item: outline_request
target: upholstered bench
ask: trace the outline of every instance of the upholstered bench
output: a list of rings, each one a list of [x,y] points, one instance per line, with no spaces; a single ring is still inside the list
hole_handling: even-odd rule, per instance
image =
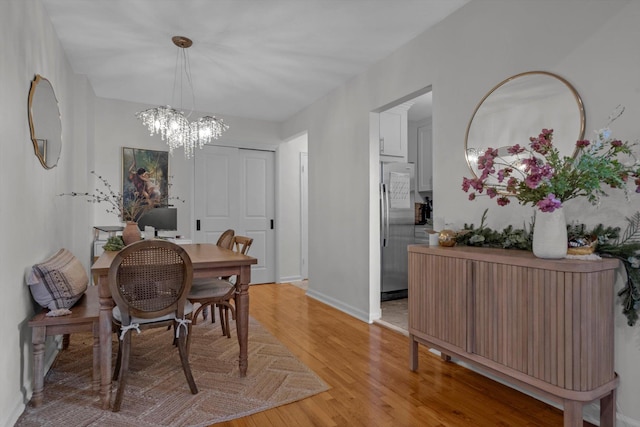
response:
[[[98,391],[100,379],[99,354],[99,311],[98,286],[89,286],[80,300],[70,308],[72,313],[64,316],[49,317],[45,314],[50,310],[44,309],[30,320],[28,324],[32,329],[33,359],[33,393],[31,402],[34,407],[41,405],[43,398],[44,376],[44,358],[45,340],[47,336],[56,335],[64,335],[63,344],[63,349],[66,349],[69,343],[69,334],[77,332],[93,332],[93,365],[92,384],[94,391]]]

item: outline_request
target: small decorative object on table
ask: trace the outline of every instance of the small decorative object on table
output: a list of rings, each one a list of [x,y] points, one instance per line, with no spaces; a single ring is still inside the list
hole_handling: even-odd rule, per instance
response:
[[[588,255],[594,253],[597,246],[597,238],[578,238],[569,240],[568,244],[567,255]]]
[[[589,255],[595,252],[598,241],[597,235],[588,233],[584,224],[574,225],[567,226],[568,240],[568,246],[567,255]]]
[[[510,203],[510,197],[515,197],[522,205],[531,204],[538,209],[533,234],[533,251],[536,256],[543,258],[562,258],[566,256],[567,250],[566,223],[558,225],[563,220],[556,218],[552,221],[559,228],[556,232],[544,230],[545,216],[549,215],[563,206],[563,202],[584,195],[592,204],[597,204],[601,196],[606,195],[603,184],[628,192],[627,183],[632,180],[636,187],[636,193],[640,193],[640,165],[632,150],[638,144],[625,142],[612,138],[610,129],[606,127],[596,132],[596,137],[593,141],[581,140],[576,142],[576,150],[574,156],[561,156],[557,148],[552,144],[553,129],[545,129],[536,137],[530,137],[530,148],[522,147],[518,144],[507,147],[505,153],[512,159],[506,160],[499,154],[498,149],[488,148],[478,159],[477,169],[481,171],[481,177],[463,178],[462,189],[466,192],[473,188],[468,200],[473,200],[486,189],[486,194],[491,198],[497,198],[498,205],[504,206]],[[622,114],[624,107],[618,107],[610,117],[607,126]],[[555,233],[560,234],[560,238],[555,241],[556,249],[550,250],[551,236]],[[498,184],[486,184],[489,177],[496,180]],[[546,234],[540,237],[541,232]]]
[[[103,245],[103,249],[106,251],[118,251],[122,249],[125,245],[123,240],[121,236],[111,236],[113,237],[109,237],[105,245]]]
[[[447,247],[453,247],[456,243],[456,237],[457,233],[454,231],[449,229],[445,229],[445,230],[440,231],[438,241],[440,246]]]
[[[127,221],[127,222],[122,234],[122,239],[125,245],[128,245],[137,241],[141,240],[141,233],[139,228],[137,222],[131,221]]]

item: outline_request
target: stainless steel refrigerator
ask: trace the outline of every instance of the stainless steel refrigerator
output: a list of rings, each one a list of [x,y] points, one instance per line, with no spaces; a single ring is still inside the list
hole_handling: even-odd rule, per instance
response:
[[[381,301],[407,297],[408,286],[408,261],[407,246],[414,243],[415,212],[414,207],[414,165],[410,163],[392,163],[382,162],[381,167],[380,199],[381,215]]]

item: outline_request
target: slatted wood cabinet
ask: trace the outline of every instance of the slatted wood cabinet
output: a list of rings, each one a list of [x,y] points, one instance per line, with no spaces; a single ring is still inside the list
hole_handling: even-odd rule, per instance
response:
[[[409,249],[409,302],[410,368],[415,371],[418,367],[418,343],[439,350],[446,361],[451,357],[476,365],[514,385],[564,404],[564,426],[582,426],[582,405],[600,398],[601,426],[615,426],[615,389],[619,381],[614,369],[614,281],[619,262],[613,258],[594,261],[572,260],[542,260],[525,251],[464,247],[449,248],[412,245]]]

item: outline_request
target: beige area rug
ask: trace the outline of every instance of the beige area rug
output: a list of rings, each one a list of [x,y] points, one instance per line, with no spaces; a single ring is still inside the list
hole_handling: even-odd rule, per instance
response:
[[[88,334],[73,334],[69,348],[59,354],[45,381],[43,405],[38,408],[27,407],[15,426],[134,426],[142,427],[171,426],[204,426],[244,416],[306,398],[328,389],[327,384],[295,357],[254,319],[250,317],[249,340],[249,366],[246,378],[240,378],[238,368],[238,345],[235,333],[235,324],[232,320],[232,335],[230,339],[222,336],[219,322],[201,321],[193,327],[190,363],[199,392],[196,396],[190,393],[179,359],[177,348],[172,346],[172,332],[164,329],[147,330],[133,336],[129,375],[121,410],[118,414],[100,409],[99,396],[91,387],[92,355],[92,337]],[[114,355],[118,348],[114,344]]]

